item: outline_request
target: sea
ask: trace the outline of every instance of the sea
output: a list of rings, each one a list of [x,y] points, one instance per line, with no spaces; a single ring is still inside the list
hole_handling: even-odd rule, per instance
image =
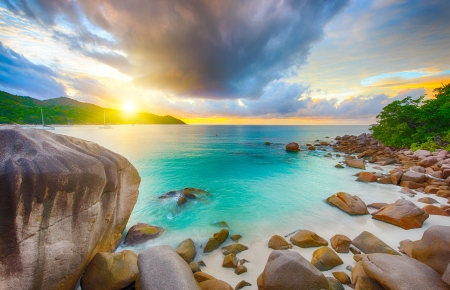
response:
[[[145,223],[164,228],[164,232],[160,237],[131,248],[137,252],[159,245],[168,245],[176,248],[181,241],[190,237],[200,249],[214,233],[220,230],[221,222],[225,222],[231,234],[241,234],[243,244],[268,238],[274,234],[285,235],[299,229],[307,229],[331,236],[338,232],[345,232],[345,228],[359,228],[364,231],[366,219],[352,217],[324,202],[326,198],[340,191],[360,196],[366,203],[395,200],[399,197],[392,194],[391,186],[380,184],[355,182],[355,174],[361,170],[350,168],[339,169],[334,166],[344,160],[329,148],[323,151],[308,151],[306,144],[321,141],[333,142],[337,135],[369,133],[368,126],[304,126],[168,125],[121,125],[107,130],[101,130],[96,126],[57,127],[54,132],[93,141],[126,157],[137,169],[141,177],[139,196],[124,233],[132,226],[138,223]],[[209,192],[178,206],[177,196],[163,199],[157,198],[168,192],[180,190],[187,187],[198,188]],[[303,150],[295,153],[286,151],[285,146],[291,142],[297,142]]]

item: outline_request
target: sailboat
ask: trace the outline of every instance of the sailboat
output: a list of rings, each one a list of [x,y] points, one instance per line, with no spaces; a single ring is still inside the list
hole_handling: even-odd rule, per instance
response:
[[[55,127],[51,126],[45,125],[44,120],[43,111],[41,107],[41,114],[42,122],[42,126],[35,127],[36,129],[49,130],[55,130]]]
[[[106,124],[106,113],[104,110],[104,126],[100,126],[99,129],[113,129],[113,127],[109,125]]]

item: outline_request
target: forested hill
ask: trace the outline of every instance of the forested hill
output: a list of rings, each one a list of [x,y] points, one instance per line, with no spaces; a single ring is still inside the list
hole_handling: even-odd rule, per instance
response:
[[[0,124],[41,124],[41,108],[43,109],[45,122],[46,125],[57,124],[104,124],[104,112],[106,112],[106,123],[111,124],[185,124],[184,122],[171,116],[160,116],[148,113],[128,113],[118,110],[104,108],[88,103],[81,102],[65,97],[61,97],[42,101],[29,97],[12,95],[6,92],[0,91]]]

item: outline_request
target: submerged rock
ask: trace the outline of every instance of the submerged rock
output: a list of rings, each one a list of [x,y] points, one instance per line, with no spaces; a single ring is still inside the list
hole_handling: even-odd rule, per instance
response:
[[[373,218],[381,221],[395,225],[404,229],[421,228],[423,223],[430,215],[410,201],[399,199],[394,203],[384,207],[380,210],[373,214]]]
[[[129,229],[124,242],[124,245],[134,245],[138,244],[143,243],[149,240],[154,239],[161,235],[164,231],[161,227],[153,226],[143,223],[138,223]]]
[[[73,289],[91,259],[99,252],[113,251],[118,245],[132,210],[137,200],[140,178],[137,171],[126,158],[92,142],[43,130],[25,129],[15,126],[0,126],[0,230],[0,289]]]
[[[329,197],[326,200],[327,203],[340,209],[350,215],[364,215],[369,213],[365,204],[359,197],[350,195],[350,194],[343,192],[338,192],[337,194]]]

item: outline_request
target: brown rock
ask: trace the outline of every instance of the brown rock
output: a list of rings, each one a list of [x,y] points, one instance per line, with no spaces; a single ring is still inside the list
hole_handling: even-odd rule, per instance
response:
[[[126,158],[92,142],[43,130],[31,129],[23,129],[17,126],[0,126],[0,133],[0,254],[0,289],[73,289],[91,259],[99,252],[112,251],[118,246],[130,215],[137,199],[140,180],[139,174]]]
[[[273,249],[276,250],[286,250],[292,248],[292,245],[289,243],[282,237],[278,235],[275,235],[271,237],[268,243],[268,247]]]
[[[238,265],[238,260],[235,254],[233,253],[227,254],[224,258],[222,265],[222,267],[229,268],[236,268]]]
[[[190,238],[185,240],[181,243],[180,244],[176,250],[177,253],[188,263],[192,262],[196,255],[196,251],[194,242]]]
[[[362,159],[346,159],[345,162],[348,166],[365,170],[364,160]]]
[[[230,239],[236,242],[237,242],[243,237],[239,234],[235,234],[231,236],[230,235]]]
[[[352,240],[346,236],[344,235],[339,234],[334,236],[330,239],[330,240],[332,248],[338,253],[347,253],[349,252],[349,248],[352,243]]]
[[[426,177],[425,174],[413,171],[408,171],[404,173],[401,178],[401,181],[411,181],[417,183],[422,183],[426,181]]]
[[[335,165],[335,168],[343,168],[345,167],[341,164],[339,163]]]
[[[275,250],[269,256],[268,261],[262,274],[258,278],[257,282],[259,290],[289,290],[293,289],[300,290],[323,289],[329,290],[329,288],[327,280],[323,274],[297,252]]]
[[[327,279],[329,286],[329,290],[345,290],[344,286],[342,284],[340,281],[333,277],[327,277]]]
[[[197,282],[198,283],[199,283],[210,280],[217,280],[214,277],[204,272],[196,272],[195,274],[194,272],[194,277]]]
[[[187,202],[187,199],[185,194],[183,194],[178,198],[177,203],[178,207],[179,206]]]
[[[138,244],[143,243],[149,240],[154,239],[161,235],[164,231],[162,228],[155,226],[150,225],[143,223],[138,223],[130,228],[127,233],[124,243],[126,245],[134,245]]]
[[[410,167],[410,169],[416,172],[423,173],[425,173],[425,168],[420,166],[414,166]]]
[[[192,273],[201,272],[200,266],[197,263],[193,261],[189,263],[189,266],[192,272]]]
[[[244,280],[241,281],[236,285],[235,290],[238,290],[243,288],[247,286],[251,286],[253,285],[249,283]]]
[[[243,251],[248,250],[248,247],[242,244],[231,244],[231,245],[224,247],[221,248],[222,253],[225,255],[231,254],[232,253],[237,254]]]
[[[322,247],[313,252],[313,254],[311,262],[315,267],[321,271],[326,271],[330,270],[339,265],[343,264],[343,262],[341,258],[331,249],[327,247]]]
[[[400,199],[396,201],[396,202],[385,207],[373,214],[373,218],[381,221],[393,224],[404,229],[421,228],[423,223],[428,217],[429,215],[410,201]]]
[[[351,284],[351,280],[349,276],[344,272],[332,272],[332,275],[343,284]]]
[[[384,254],[370,254],[363,258],[362,265],[366,274],[372,279],[387,289],[403,289],[426,290],[432,289],[435,290],[448,290],[448,286],[441,279],[440,275],[428,266],[408,257],[402,256],[395,256]]]
[[[445,210],[439,207],[432,205],[427,205],[422,208],[422,209],[429,214],[432,215],[450,216]]]
[[[450,190],[439,190],[438,192],[437,190],[436,196],[447,198],[450,197]]]
[[[439,190],[439,187],[435,186],[434,186],[428,185],[430,186],[426,186],[424,190],[424,193],[432,194],[436,194]]]
[[[219,247],[227,238],[229,234],[228,230],[227,229],[223,229],[213,235],[213,237],[209,239],[205,247],[203,252],[206,253],[207,253],[211,252]]]
[[[439,204],[439,202],[432,198],[428,197],[422,197],[424,198],[420,198],[416,201],[428,204],[432,204],[437,203]]]
[[[83,290],[89,290],[104,289],[119,290],[126,287],[135,281],[139,272],[137,264],[137,256],[133,251],[125,250],[117,253],[106,253],[108,252],[97,253],[88,265],[82,277],[81,282]]]
[[[299,147],[298,143],[292,142],[286,145],[286,150],[288,151],[295,152],[300,151],[300,147]]]
[[[442,177],[445,179],[449,177],[450,177],[450,169],[444,169],[442,172]]]
[[[362,265],[362,261],[359,262],[358,261],[352,271],[352,279],[353,283],[355,286],[355,290],[385,290],[381,285],[367,276]]]
[[[399,184],[400,181],[403,174],[403,171],[397,170],[396,171],[391,173],[390,177],[392,184],[396,185]]]
[[[308,147],[308,151],[309,150],[313,151],[317,149],[315,147],[311,145],[311,146]]]
[[[235,271],[234,271],[236,275],[239,275],[243,273],[247,272],[247,268],[243,265],[238,265],[235,269]]]
[[[389,205],[386,203],[373,203],[366,206],[369,207],[377,209],[381,209],[383,207]]]
[[[315,233],[308,230],[301,230],[291,237],[290,240],[293,244],[299,247],[304,248],[313,247],[326,246],[329,244],[326,240],[319,236]]]
[[[361,254],[361,251],[360,251],[354,247],[350,246],[349,248],[350,252],[354,254],[355,255]]]
[[[370,172],[361,172],[356,181],[367,182],[376,182],[377,180],[377,176]]]
[[[401,181],[400,184],[401,187],[406,187],[411,189],[415,189],[422,188],[426,187],[426,184],[422,184],[411,181]]]
[[[216,280],[218,279],[214,280],[209,280],[199,283],[201,290],[233,290],[233,288],[227,283],[221,280]]]
[[[337,194],[330,197],[326,199],[326,202],[331,205],[337,207],[350,215],[360,215],[369,214],[369,213],[365,204],[359,197],[355,196],[351,196],[350,194],[343,192],[338,192]]]
[[[382,177],[378,179],[377,182],[381,184],[392,184],[392,182],[390,178],[391,177]]]
[[[400,255],[399,253],[390,247],[377,237],[371,233],[366,231],[364,231],[352,241],[352,244],[366,254],[377,253],[384,253],[394,255]]]
[[[423,167],[429,167],[433,165],[438,162],[437,158],[433,156],[429,157],[428,157],[421,160],[418,164]]]

